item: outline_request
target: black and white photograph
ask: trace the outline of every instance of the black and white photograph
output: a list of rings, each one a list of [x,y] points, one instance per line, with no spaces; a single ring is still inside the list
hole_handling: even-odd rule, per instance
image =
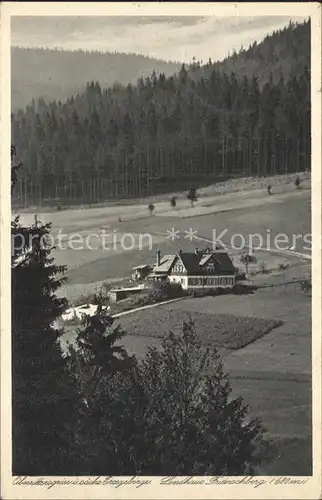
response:
[[[320,465],[321,415],[318,408],[321,344],[321,301],[321,158],[312,156],[320,151],[321,120],[314,128],[312,119],[322,112],[312,102],[321,87],[321,62],[313,64],[320,19],[318,3],[232,4],[196,4],[162,3],[128,4],[97,4],[85,15],[77,3],[45,4],[8,2],[8,57],[10,102],[8,106],[8,145],[3,142],[2,203],[7,203],[8,225],[1,216],[1,238],[8,238],[2,261],[1,300],[8,286],[8,311],[2,306],[1,334],[9,369],[0,377],[8,386],[6,443],[6,483],[2,498],[61,498],[85,498],[135,498],[157,498],[218,498],[229,495],[259,499],[267,487],[274,487],[269,498],[317,498],[321,489]]]

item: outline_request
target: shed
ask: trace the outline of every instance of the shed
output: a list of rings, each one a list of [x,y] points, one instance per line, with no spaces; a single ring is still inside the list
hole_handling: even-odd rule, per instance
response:
[[[120,289],[114,289],[109,291],[108,295],[111,302],[117,302],[125,298],[126,298],[126,293],[124,290]]]
[[[117,302],[126,298],[132,295],[140,293],[145,290],[145,286],[143,285],[139,285],[135,287],[133,287],[115,288],[109,291],[109,298],[111,302]]]
[[[145,279],[149,274],[151,270],[151,266],[146,264],[145,265],[141,265],[137,266],[132,269],[132,280],[137,281],[139,281]]]

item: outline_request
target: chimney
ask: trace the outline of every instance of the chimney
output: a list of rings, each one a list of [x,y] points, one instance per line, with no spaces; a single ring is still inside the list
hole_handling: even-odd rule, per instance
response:
[[[160,266],[161,262],[161,252],[159,249],[157,252],[157,266]]]

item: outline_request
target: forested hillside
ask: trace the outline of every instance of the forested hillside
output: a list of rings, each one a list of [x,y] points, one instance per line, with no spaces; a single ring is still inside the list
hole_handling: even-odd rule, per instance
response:
[[[216,64],[199,68],[197,63],[188,68],[182,67],[177,75],[168,77],[162,74],[139,79],[137,85],[115,86],[104,90],[98,82],[87,83],[85,91],[63,103],[54,101],[47,105],[43,100],[12,116],[12,140],[24,161],[24,175],[29,181],[20,186],[20,199],[32,192],[32,199],[51,197],[101,201],[111,196],[141,196],[180,187],[186,178],[199,182],[203,178],[284,173],[310,168],[310,45],[303,42],[301,33],[309,31],[309,22],[298,26],[290,25],[284,30],[249,51],[257,62],[266,53],[261,66],[257,66],[256,73],[264,66],[261,75],[268,72],[267,80],[262,86],[257,74],[249,75],[249,65],[245,64],[243,77],[241,65],[238,76],[233,72],[226,73]],[[235,61],[252,58],[243,52],[239,54],[221,63],[228,68]],[[283,76],[282,58],[288,71]],[[301,47],[306,53],[296,54]],[[284,42],[279,47],[276,38]],[[277,51],[281,55],[281,59],[276,58]]]
[[[249,79],[255,74],[258,79],[260,87],[267,83],[272,75],[274,84],[278,82],[282,76],[286,81],[296,77],[304,72],[305,68],[310,66],[310,22],[306,22],[297,25],[291,23],[283,29],[275,32],[271,35],[266,37],[261,43],[254,42],[248,49],[242,48],[239,52],[235,52],[231,55],[220,62],[216,62],[215,66],[217,70],[229,74],[234,71],[238,79],[246,75]],[[211,62],[201,69],[201,75],[206,79],[211,73],[213,65]]]
[[[168,77],[180,69],[180,65],[173,62],[168,62],[136,54],[87,52],[81,50],[73,51],[54,50],[39,48],[28,48],[12,47],[11,54],[12,77],[11,81],[12,91],[12,110],[22,108],[31,103],[32,99],[42,98],[47,101],[54,100],[64,100],[76,94],[85,90],[86,83],[94,79],[100,82],[101,87],[108,87],[117,82],[122,84],[135,83],[140,76],[147,77],[154,71],[158,74],[162,72]]]

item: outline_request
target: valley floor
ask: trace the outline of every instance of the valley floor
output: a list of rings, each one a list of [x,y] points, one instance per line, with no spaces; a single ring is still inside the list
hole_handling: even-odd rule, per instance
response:
[[[63,229],[66,242],[72,234],[79,234],[84,238],[105,228],[116,238],[116,247],[108,251],[104,248],[75,250],[68,248],[55,250],[56,262],[68,265],[68,283],[60,292],[71,301],[95,291],[104,282],[112,282],[130,275],[132,267],[154,261],[157,249],[164,255],[205,245],[200,241],[186,238],[186,230],[195,229],[197,237],[211,239],[215,228],[218,233],[226,229],[225,240],[237,233],[245,236],[257,233],[266,236],[268,229],[272,239],[278,234],[287,234],[291,239],[294,234],[309,234],[311,230],[310,222],[311,194],[308,188],[296,191],[292,185],[286,185],[272,196],[268,196],[264,188],[242,193],[232,193],[222,196],[210,194],[200,200],[194,208],[189,207],[186,200],[179,200],[177,211],[169,210],[169,202],[162,201],[155,204],[155,215],[149,216],[146,205],[114,206],[40,214],[41,220],[53,221],[53,236]],[[198,299],[187,299],[162,307],[163,311],[171,310],[175,315],[192,314],[197,311],[209,315],[231,315],[271,320],[278,318],[284,323],[240,350],[223,352],[225,367],[230,377],[234,394],[243,396],[250,409],[251,415],[261,417],[267,429],[268,436],[272,437],[277,447],[277,456],[271,465],[264,465],[261,474],[302,475],[312,474],[311,377],[311,301],[301,290],[297,281],[310,274],[309,262],[299,258],[294,253],[294,258],[287,257],[286,262],[293,264],[284,274],[255,278],[267,285],[246,296],[228,295]],[[129,335],[121,341],[129,351],[142,358],[148,346],[160,347],[160,338]],[[121,325],[130,332],[133,322],[142,322],[142,328],[146,328],[146,319],[150,314],[149,310],[125,316],[119,319]],[[276,265],[274,253],[259,251],[259,257],[268,267]],[[121,241],[125,234],[134,235],[136,243],[130,250],[122,248]],[[300,238],[296,243],[296,252],[311,254]],[[151,235],[152,243],[139,246],[139,237],[143,234]],[[179,238],[173,241],[167,236],[167,231],[174,229],[179,230]],[[23,220],[33,219],[33,215],[24,213]]]

